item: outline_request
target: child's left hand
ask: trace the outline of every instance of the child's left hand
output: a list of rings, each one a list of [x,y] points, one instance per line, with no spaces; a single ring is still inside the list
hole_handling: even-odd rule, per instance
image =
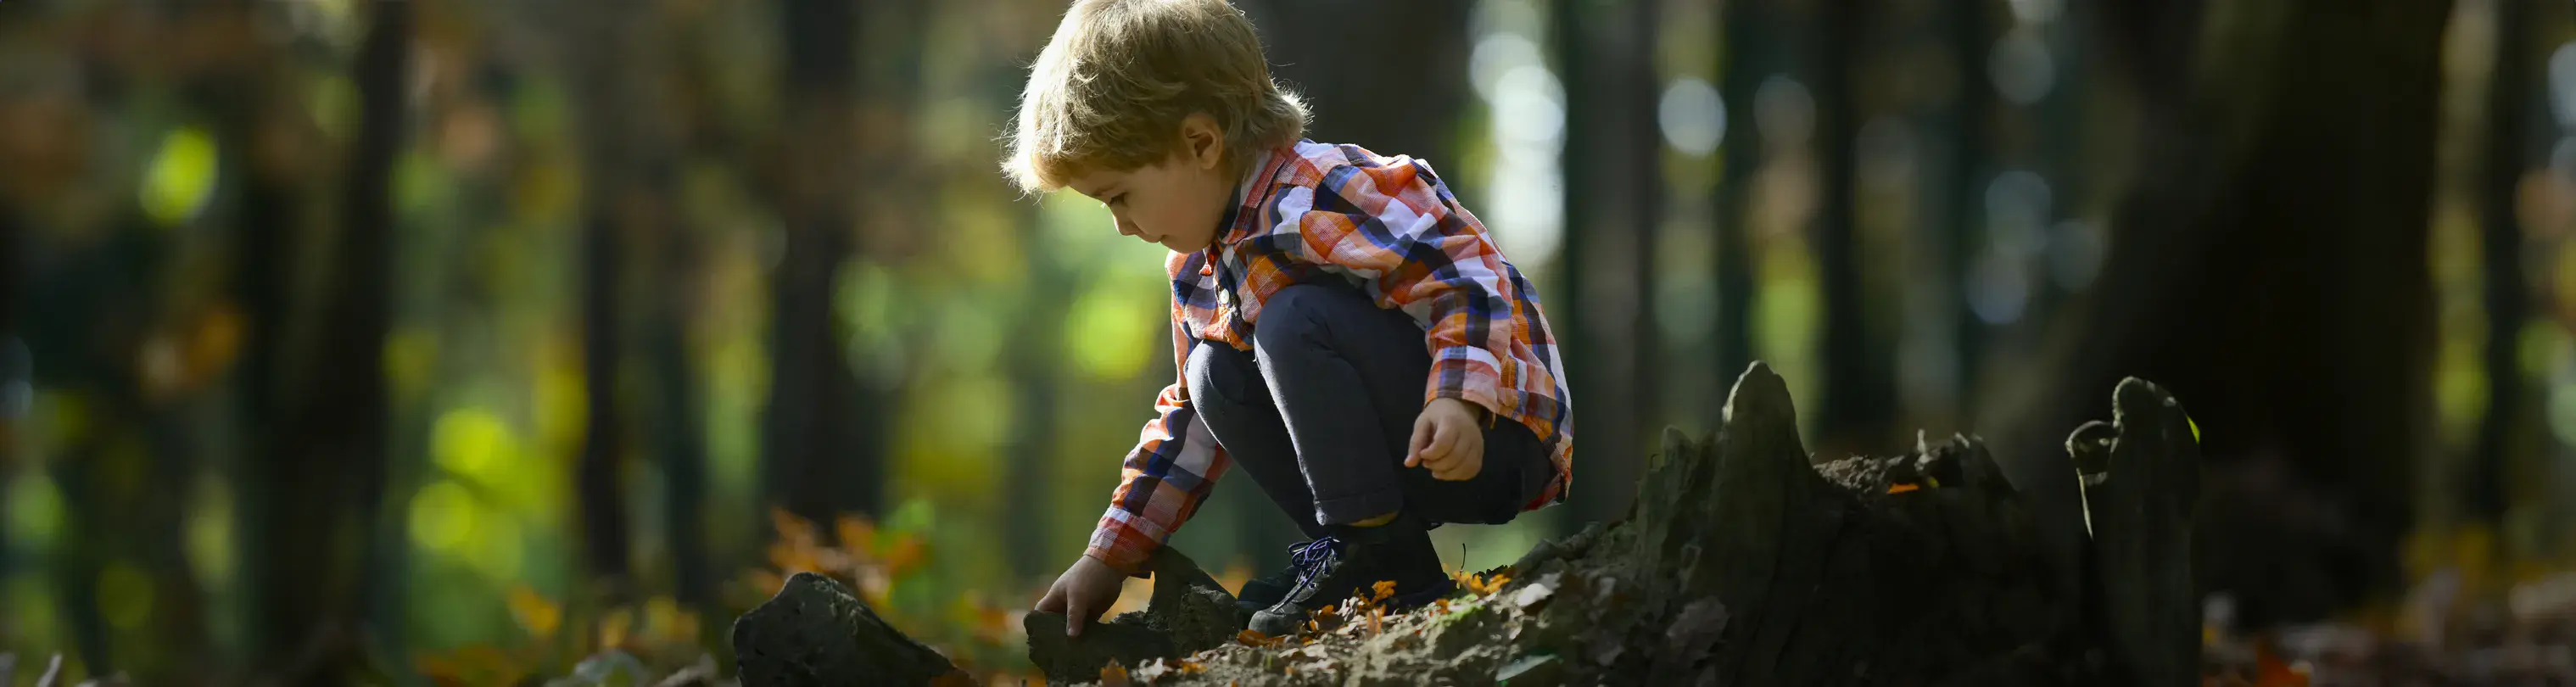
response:
[[[1426,466],[1437,480],[1464,481],[1472,478],[1481,471],[1483,435],[1478,420],[1482,409],[1456,398],[1438,398],[1429,403],[1416,419],[1405,467]]]

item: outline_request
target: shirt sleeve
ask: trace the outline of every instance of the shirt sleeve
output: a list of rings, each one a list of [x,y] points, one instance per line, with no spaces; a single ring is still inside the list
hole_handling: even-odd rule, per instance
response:
[[[1085,554],[1132,576],[1141,576],[1145,560],[1197,510],[1217,478],[1227,470],[1230,461],[1210,432],[1204,427],[1188,397],[1185,367],[1188,353],[1195,345],[1212,345],[1186,336],[1174,325],[1175,353],[1181,371],[1154,401],[1154,417],[1143,426],[1138,445],[1128,453],[1121,468],[1122,479],[1113,493],[1112,503],[1095,528]]]
[[[1476,404],[1496,416],[1508,412],[1500,390],[1512,388],[1517,363],[1512,353],[1517,299],[1505,275],[1507,267],[1480,223],[1458,207],[1453,196],[1423,162],[1401,158],[1389,164],[1366,167],[1348,164],[1327,170],[1313,192],[1310,205],[1296,220],[1306,259],[1342,268],[1372,283],[1379,307],[1403,310],[1424,325],[1432,362],[1423,402],[1453,397]]]

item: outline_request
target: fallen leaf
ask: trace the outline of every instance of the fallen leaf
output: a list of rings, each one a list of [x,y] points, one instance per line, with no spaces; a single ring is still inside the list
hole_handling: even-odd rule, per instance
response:
[[[1393,596],[1396,584],[1391,580],[1376,581],[1372,586],[1372,597],[1369,601],[1376,602],[1385,600]]]
[[[2253,684],[2257,687],[2309,687],[2310,677],[2306,670],[2285,663],[2267,646],[2258,645],[2256,653],[2257,663],[2257,674]]]
[[[520,584],[512,588],[508,594],[505,604],[518,624],[534,638],[542,639],[551,637],[559,625],[562,618],[562,608],[545,598],[528,585]]]
[[[1100,674],[1101,678],[1100,683],[1103,687],[1126,687],[1130,684],[1128,671],[1122,666],[1113,663],[1102,668]]]
[[[1900,494],[1920,490],[1922,486],[1911,483],[1899,483],[1890,485],[1886,492],[1888,494]]]

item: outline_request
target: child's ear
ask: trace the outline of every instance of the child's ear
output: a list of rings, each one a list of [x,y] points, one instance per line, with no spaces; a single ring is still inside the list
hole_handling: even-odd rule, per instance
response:
[[[1203,169],[1215,169],[1221,164],[1224,151],[1225,133],[1210,116],[1204,113],[1193,113],[1183,120],[1181,127],[1185,151],[1193,164]]]

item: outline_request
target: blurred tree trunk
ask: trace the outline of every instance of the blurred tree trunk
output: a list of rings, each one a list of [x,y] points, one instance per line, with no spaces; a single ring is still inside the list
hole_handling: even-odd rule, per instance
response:
[[[707,517],[709,449],[705,432],[706,412],[704,382],[689,332],[706,306],[706,246],[694,221],[677,220],[663,223],[655,280],[660,299],[644,335],[645,354],[657,389],[657,451],[668,486],[665,531],[678,599],[704,619],[727,614],[719,594],[722,547],[708,536]],[[695,165],[741,168],[743,151],[759,147],[741,142],[723,117],[717,73],[731,57],[720,53],[711,34],[703,29],[719,11],[708,5],[685,5],[669,18],[672,41],[680,46],[659,101],[674,114],[669,134],[681,140],[682,161],[657,177],[662,197],[681,198],[679,183]],[[672,208],[674,218],[690,217],[686,207]],[[703,631],[719,634],[716,624],[708,624]]]
[[[305,393],[290,399],[272,452],[250,458],[248,483],[271,487],[264,498],[248,499],[247,536],[259,538],[254,556],[246,562],[258,665],[285,684],[337,684],[360,663],[358,618],[378,550],[365,542],[381,505],[386,456],[387,394],[382,356],[390,309],[391,238],[395,230],[390,185],[394,160],[401,145],[410,32],[409,2],[368,2],[368,25],[353,66],[360,115],[346,160],[339,232],[327,261],[309,363],[295,372]]]
[[[619,384],[624,354],[625,322],[619,294],[625,290],[626,238],[647,235],[647,226],[669,214],[655,206],[668,190],[647,187],[658,146],[643,135],[648,126],[639,120],[659,116],[652,104],[643,100],[638,82],[650,76],[651,66],[635,48],[653,4],[586,3],[572,20],[575,34],[584,38],[572,53],[582,139],[584,224],[581,246],[581,310],[586,418],[576,480],[585,569],[612,599],[621,598],[628,582],[631,542],[624,474],[631,417]]]
[[[859,30],[859,4],[853,0],[786,0],[781,16],[785,55],[785,118],[780,145],[786,246],[773,282],[771,395],[764,416],[764,464],[770,501],[804,517],[824,522],[841,512],[882,513],[884,462],[878,439],[859,435],[858,428],[886,410],[866,403],[835,326],[834,292],[843,265],[854,257],[857,209],[851,197],[866,192],[859,187],[857,65],[853,50]]]
[[[696,318],[705,269],[687,208],[678,202],[684,192],[680,182],[697,120],[710,104],[691,105],[683,92],[693,85],[685,79],[658,78],[633,80],[619,97],[629,108],[625,149],[630,157],[620,215],[644,254],[629,264],[647,265],[647,278],[628,280],[630,291],[648,296],[639,339],[652,388],[646,395],[655,406],[643,415],[652,419],[652,454],[660,466],[664,497],[662,525],[674,591],[681,602],[708,617],[721,613],[705,530],[707,454],[699,367],[689,345],[688,327]],[[695,19],[688,8],[656,13],[621,32],[626,37],[618,45],[629,61],[622,71],[643,74],[681,74],[686,58],[655,47],[693,38],[684,27]]]
[[[2514,455],[2528,445],[2520,437],[2522,426],[2529,421],[2523,371],[2519,360],[2522,326],[2531,311],[2523,265],[2524,235],[2516,205],[2524,172],[2530,168],[2530,117],[2539,83],[2534,64],[2543,58],[2533,50],[2532,1],[2502,0],[2494,3],[2496,31],[2493,70],[2488,84],[2478,197],[2485,313],[2488,321],[2483,364],[2488,381],[2487,410],[2482,419],[2469,467],[2464,516],[2479,521],[2498,523],[2513,503]]]
[[[705,509],[707,476],[702,394],[695,359],[689,352],[686,327],[696,309],[694,290],[680,287],[695,284],[702,271],[695,257],[696,244],[680,226],[665,226],[663,232],[661,272],[669,282],[658,294],[660,310],[650,319],[643,341],[656,389],[656,455],[661,461],[667,497],[664,526],[678,600],[700,613],[716,613],[718,599],[706,536]]]
[[[1356,145],[1382,155],[1408,155],[1433,162],[1435,169],[1449,172],[1461,138],[1455,125],[1469,95],[1467,64],[1474,38],[1468,34],[1472,0],[1410,0],[1394,3],[1371,0],[1260,0],[1244,4],[1261,36],[1274,76],[1305,97],[1314,117],[1307,134],[1319,142]],[[1364,17],[1366,34],[1354,33],[1353,18]],[[1352,41],[1316,39],[1329,36],[1350,36]],[[1455,189],[1462,179],[1443,177]]]
[[[32,366],[20,324],[20,299],[24,292],[21,280],[25,278],[25,224],[20,217],[14,188],[0,188],[0,486],[17,478],[22,460],[17,450],[24,417],[32,395]],[[18,572],[19,554],[8,534],[12,527],[6,509],[0,509],[0,579],[10,579]],[[24,402],[13,397],[20,388],[27,389],[30,398]]]
[[[1956,366],[1956,390],[1950,400],[1964,406],[1977,396],[1977,378],[1986,329],[1966,300],[1966,284],[1971,277],[1969,269],[1983,233],[1985,183],[1993,175],[1990,128],[1994,109],[1994,90],[1985,76],[1988,56],[1996,37],[1988,17],[1992,0],[1946,0],[1942,13],[1947,24],[1953,82],[1948,120],[1943,123],[1951,148],[1941,186],[1934,192],[1944,199],[1941,237],[1934,249],[1938,254],[1937,284],[1932,287],[1941,312],[1935,316],[1947,330]]]
[[[1050,484],[1048,462],[1056,456],[1056,408],[1059,396],[1058,374],[1063,368],[1059,342],[1064,341],[1063,321],[1077,291],[1059,285],[1076,283],[1074,277],[1055,267],[1059,257],[1046,248],[1048,227],[1037,217],[1034,204],[1022,203],[1021,226],[1028,228],[1023,237],[1023,278],[1033,285],[1023,291],[1030,300],[1022,309],[1010,338],[1017,344],[1006,348],[1014,394],[1010,442],[1005,450],[1009,463],[1007,478],[1002,479],[1006,499],[1005,528],[1010,534],[1010,561],[1013,573],[1023,579],[1040,579],[1063,561],[1048,558],[1050,528],[1046,526]],[[1273,540],[1278,518],[1243,518],[1248,522],[1271,526],[1243,528],[1247,547]],[[1256,547],[1251,552],[1257,556],[1265,552]]]
[[[1716,190],[1715,251],[1717,388],[1728,388],[1753,360],[1750,312],[1756,287],[1751,256],[1751,227],[1754,218],[1752,202],[1763,152],[1761,132],[1755,120],[1754,100],[1763,81],[1779,67],[1778,42],[1770,37],[1777,12],[1769,0],[1724,0],[1722,21],[1721,98],[1726,115],[1722,146],[1721,181]]]
[[[1572,307],[1560,310],[1573,396],[1578,408],[1578,451],[1584,456],[1572,495],[1574,518],[1610,522],[1626,511],[1643,464],[1647,434],[1660,424],[1653,379],[1661,335],[1653,320],[1654,238],[1662,210],[1661,141],[1657,116],[1658,88],[1654,63],[1656,27],[1655,3],[1642,0],[1604,3],[1557,0],[1552,4],[1553,30],[1567,104],[1564,152],[1566,234],[1561,258]]]
[[[1993,396],[1994,412],[1983,413],[2012,474],[2066,543],[2079,536],[2062,444],[2066,428],[2106,411],[2098,391],[2131,374],[2161,383],[2192,409],[2214,464],[2279,465],[2287,480],[2248,481],[2245,495],[2213,476],[2198,543],[2218,555],[2199,557],[2204,585],[2236,591],[2250,622],[2316,617],[2395,582],[2395,538],[2410,524],[2412,461],[2426,449],[2430,301],[2425,251],[2442,34],[2449,2],[2347,3],[2328,0],[2215,5],[2205,21],[2191,3],[2124,0],[2099,6],[2141,110],[2133,187],[2115,214],[2109,262],[2075,316],[2054,321],[2042,358]],[[2292,519],[2273,511],[2322,503]],[[2315,531],[2266,530],[2319,522]],[[2299,489],[2330,497],[2290,498]]]
[[[1874,445],[1888,433],[1894,420],[1893,355],[1884,344],[1890,338],[1871,323],[1872,306],[1857,219],[1857,138],[1861,125],[1855,72],[1865,47],[1860,24],[1867,9],[1860,0],[1827,0],[1816,19],[1818,42],[1811,47],[1815,60],[1817,152],[1820,166],[1816,235],[1824,324],[1822,336],[1822,396],[1817,428],[1822,450]]]

